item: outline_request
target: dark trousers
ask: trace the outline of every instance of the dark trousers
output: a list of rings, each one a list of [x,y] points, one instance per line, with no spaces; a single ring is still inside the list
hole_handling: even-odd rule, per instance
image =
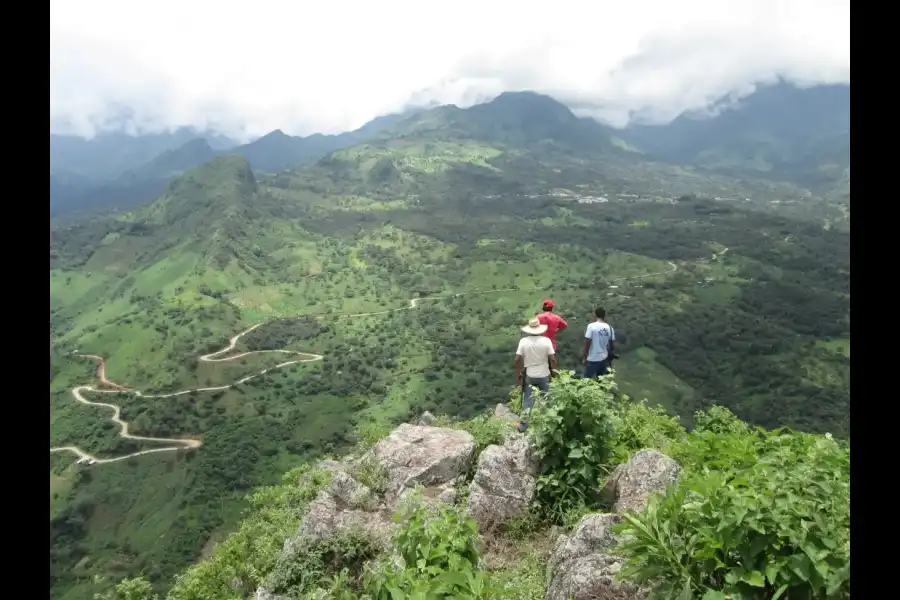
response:
[[[608,374],[609,370],[609,361],[607,358],[606,360],[594,362],[590,361],[586,361],[583,378],[591,379]]]
[[[532,409],[532,386],[536,387],[543,392],[549,392],[549,377],[536,378],[525,375],[524,384],[523,411]]]

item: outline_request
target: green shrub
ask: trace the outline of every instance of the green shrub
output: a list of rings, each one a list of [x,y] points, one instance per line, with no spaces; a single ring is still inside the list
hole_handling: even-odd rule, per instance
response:
[[[469,420],[460,422],[458,428],[467,431],[474,437],[476,444],[476,456],[489,445],[499,445],[503,444],[505,436],[509,431],[509,425],[501,420],[495,418],[490,414],[481,414]]]
[[[434,426],[455,429],[465,431],[472,435],[476,443],[476,457],[485,448],[490,445],[497,445],[502,444],[509,429],[508,425],[501,420],[495,418],[489,413],[485,413],[466,420],[460,420],[444,415],[435,418]]]
[[[695,430],[700,432],[705,431],[722,434],[750,434],[753,429],[731,412],[727,407],[716,405],[711,407],[708,411],[697,411],[694,416]]]
[[[364,564],[378,555],[379,549],[365,532],[349,529],[319,540],[304,543],[290,559],[281,559],[267,581],[267,587],[272,593],[292,597],[302,597],[306,594],[323,590],[326,585],[336,591],[352,591],[360,589]]]
[[[365,485],[373,492],[382,496],[387,489],[389,481],[388,472],[380,462],[371,454],[365,454],[354,462],[350,470],[350,475],[357,481]]]
[[[397,517],[400,527],[393,540],[395,550],[400,559],[400,565],[386,558],[366,572],[364,599],[377,600],[457,598],[489,598],[491,593],[488,575],[478,569],[477,525],[462,507],[446,505],[436,507],[425,503],[417,492],[405,501]]]
[[[274,567],[283,546],[284,540],[296,530],[309,504],[330,481],[330,472],[304,465],[285,474],[281,485],[263,488],[250,496],[251,511],[237,530],[216,546],[212,557],[191,567],[175,579],[174,585],[167,596],[168,600],[214,600],[233,597],[240,592],[252,594]]]
[[[151,585],[147,580],[142,577],[137,578],[123,579],[110,590],[103,593],[94,594],[94,600],[158,600],[159,596],[154,593]],[[100,585],[104,584],[105,580],[101,577],[94,577],[95,584]]]
[[[738,449],[728,453],[743,458],[747,452],[747,440],[755,438],[756,460],[751,464],[742,463],[729,468],[699,469],[662,497],[654,496],[643,515],[629,514],[617,531],[626,537],[619,550],[627,558],[622,574],[637,582],[655,584],[656,598],[753,599],[797,598],[814,599],[849,598],[850,567],[849,448],[827,436],[777,432],[765,438],[746,433],[717,433],[702,431],[695,434],[709,448],[710,436],[718,436],[717,447],[727,449],[731,443]]]
[[[612,419],[614,436],[611,447],[614,462],[618,463],[625,462],[636,451],[646,448],[652,448],[664,453],[668,453],[672,444],[685,439],[687,433],[677,417],[670,417],[661,406],[650,407],[646,405],[646,401],[634,402],[628,396],[622,395],[616,401]]]
[[[386,424],[374,421],[366,421],[356,426],[352,432],[351,436],[356,442],[355,452],[363,452],[375,445],[375,444],[389,435],[391,428]]]
[[[537,481],[536,497],[540,505],[548,512],[551,519],[561,522],[565,513],[574,510],[581,512],[581,507],[594,505],[598,499],[599,485],[608,473],[608,461],[613,457],[612,444],[614,440],[612,382],[607,380],[582,380],[563,374],[552,383],[550,399],[537,405],[533,413],[531,430],[536,456],[541,460],[542,472]]]

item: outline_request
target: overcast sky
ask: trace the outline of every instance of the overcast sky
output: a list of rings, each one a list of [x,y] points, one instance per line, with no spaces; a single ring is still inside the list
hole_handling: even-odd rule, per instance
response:
[[[347,130],[413,103],[454,103],[464,107],[506,90],[534,90],[549,94],[575,108],[621,126],[635,110],[667,120],[688,109],[701,108],[727,93],[747,93],[754,84],[781,76],[808,84],[850,82],[850,0],[456,0],[449,2],[414,0],[124,0],[50,0],[50,131],[90,133],[106,126],[128,106],[138,126],[152,129],[183,125],[209,126],[238,137],[258,135],[277,128],[296,135]]]

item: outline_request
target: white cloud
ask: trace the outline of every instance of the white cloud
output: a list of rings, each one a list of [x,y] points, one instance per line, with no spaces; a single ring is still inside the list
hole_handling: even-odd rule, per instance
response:
[[[50,131],[75,130],[86,134],[108,123],[124,106],[132,108],[135,126],[149,128],[207,124],[234,135],[262,134],[277,127],[294,134],[347,130],[413,101],[469,105],[504,90],[530,89],[550,94],[585,113],[622,124],[634,110],[668,119],[684,110],[701,108],[726,93],[752,89],[752,84],[781,76],[804,83],[850,82],[850,0],[569,0],[547,1],[468,0],[440,3],[417,0],[330,0],[324,3],[299,0],[128,0],[50,0]]]

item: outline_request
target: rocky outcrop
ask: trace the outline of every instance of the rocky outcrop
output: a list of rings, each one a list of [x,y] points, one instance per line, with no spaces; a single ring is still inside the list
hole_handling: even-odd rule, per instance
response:
[[[636,600],[645,598],[644,592],[633,585],[616,581],[615,577],[623,561],[611,553],[618,542],[609,527],[622,521],[620,516],[611,514],[595,514],[584,516],[570,536],[560,536],[549,562],[551,580],[545,596],[546,600]]]
[[[437,487],[456,480],[468,471],[473,461],[476,447],[475,440],[468,432],[444,428],[404,424],[398,427],[386,438],[377,443],[371,451],[372,455],[385,470],[388,477],[388,488],[385,496],[389,503],[394,503],[405,490],[420,484],[427,487]]]
[[[486,447],[479,457],[468,500],[468,510],[483,531],[497,526],[525,513],[534,496],[538,464],[525,436],[515,436],[507,439],[502,446],[494,445]]]
[[[652,493],[664,491],[668,485],[675,481],[681,469],[677,462],[660,452],[650,449],[643,449],[634,454],[627,462],[617,467],[606,483],[601,493],[617,514],[596,514],[584,516],[571,534],[560,536],[549,562],[550,580],[545,600],[644,600],[649,591],[616,579],[623,560],[614,553],[618,541],[611,530],[612,526],[622,521],[621,513],[627,510],[639,512],[644,510]]]
[[[609,478],[601,491],[601,495],[607,503],[611,505],[614,512],[621,513],[626,510],[641,511],[646,507],[650,495],[655,492],[661,492],[677,479],[682,468],[671,458],[655,450],[643,449],[636,453],[625,463],[618,466]]]
[[[364,485],[356,481],[345,471],[334,471],[329,485],[319,493],[310,505],[307,512],[294,536],[285,541],[281,558],[288,558],[294,555],[303,545],[324,539],[338,532],[353,529],[362,533],[384,548],[388,547],[394,525],[390,514],[377,497]]]

